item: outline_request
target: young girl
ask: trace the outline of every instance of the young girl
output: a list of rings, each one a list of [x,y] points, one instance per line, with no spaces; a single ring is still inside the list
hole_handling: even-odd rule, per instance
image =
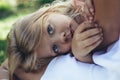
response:
[[[55,3],[55,4],[48,7],[44,7],[37,11],[23,18],[18,20],[13,26],[14,26],[11,30],[8,36],[8,40],[9,44],[8,44],[9,64],[9,71],[10,79],[12,80],[13,76],[14,75],[23,70],[23,72],[34,72],[35,75],[35,72],[42,74],[37,77],[41,77],[44,71],[44,66],[46,65],[56,56],[64,54],[71,51],[71,41],[73,44],[72,40],[74,33],[75,32],[80,32],[82,36],[87,36],[80,39],[84,39],[87,40],[94,38],[90,36],[94,36],[95,41],[91,41],[91,43],[95,43],[97,42],[96,46],[94,46],[94,48],[102,41],[101,38],[101,30],[95,25],[91,23],[89,23],[87,20],[91,19],[91,14],[93,14],[92,5],[91,7],[90,1],[86,3],[86,4],[78,0],[72,0],[75,2],[71,3],[71,1],[64,2],[58,3],[60,4]],[[84,53],[84,55],[87,55],[92,49],[88,50],[90,51]],[[87,34],[87,35],[83,32],[90,33],[92,32],[94,34]],[[75,57],[77,58],[82,61],[82,60],[81,56],[80,59],[76,56]],[[91,55],[87,58],[90,60],[91,59]],[[87,62],[89,60],[84,60],[83,58],[83,61]],[[86,6],[90,7],[90,9],[87,9]],[[78,31],[75,31],[76,30],[77,26],[78,27]],[[84,46],[90,46],[90,44],[86,45]],[[89,10],[91,10],[91,13],[89,13]],[[73,54],[76,54],[76,52],[73,52]],[[19,75],[20,74],[16,75],[19,76]],[[85,13],[84,11],[85,8]],[[83,22],[86,21],[87,21],[87,22]],[[20,69],[21,71],[18,70]],[[29,79],[24,79],[27,80]],[[90,19],[89,17],[90,15]]]

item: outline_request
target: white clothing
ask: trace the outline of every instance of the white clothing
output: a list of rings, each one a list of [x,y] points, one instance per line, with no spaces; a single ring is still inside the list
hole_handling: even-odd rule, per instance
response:
[[[41,79],[42,80],[120,80],[120,38],[119,40],[108,48],[107,53],[103,53],[102,51],[100,52],[95,53],[93,56],[93,61],[96,63],[94,64],[85,63],[77,61],[76,60],[75,58],[70,56],[70,54],[65,55],[58,57],[55,58],[51,61]]]

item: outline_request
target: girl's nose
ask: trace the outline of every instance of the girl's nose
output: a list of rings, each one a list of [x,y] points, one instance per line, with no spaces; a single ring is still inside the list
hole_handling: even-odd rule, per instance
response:
[[[65,32],[62,32],[59,37],[60,42],[63,43],[65,42],[66,34]]]
[[[70,32],[63,32],[60,34],[60,38],[59,38],[62,43],[63,43],[67,42],[67,38],[68,40],[70,36]]]

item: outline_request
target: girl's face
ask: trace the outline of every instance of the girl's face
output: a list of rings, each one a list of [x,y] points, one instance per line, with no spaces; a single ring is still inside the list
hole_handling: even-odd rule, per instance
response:
[[[39,49],[38,50],[38,57],[42,57],[43,58],[55,56],[57,55],[66,53],[70,51],[71,47],[71,42],[73,35],[74,32],[78,25],[74,20],[67,16],[57,13],[52,13],[46,18],[48,19],[46,19],[44,24],[45,24],[42,28],[42,36]]]

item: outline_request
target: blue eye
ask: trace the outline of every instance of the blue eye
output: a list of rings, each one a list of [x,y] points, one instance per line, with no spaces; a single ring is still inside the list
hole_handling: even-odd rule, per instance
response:
[[[50,26],[52,25],[48,25],[47,31],[51,36],[54,32],[54,31],[52,27]]]
[[[60,52],[59,51],[59,49],[57,45],[53,45],[53,51],[56,53]]]

